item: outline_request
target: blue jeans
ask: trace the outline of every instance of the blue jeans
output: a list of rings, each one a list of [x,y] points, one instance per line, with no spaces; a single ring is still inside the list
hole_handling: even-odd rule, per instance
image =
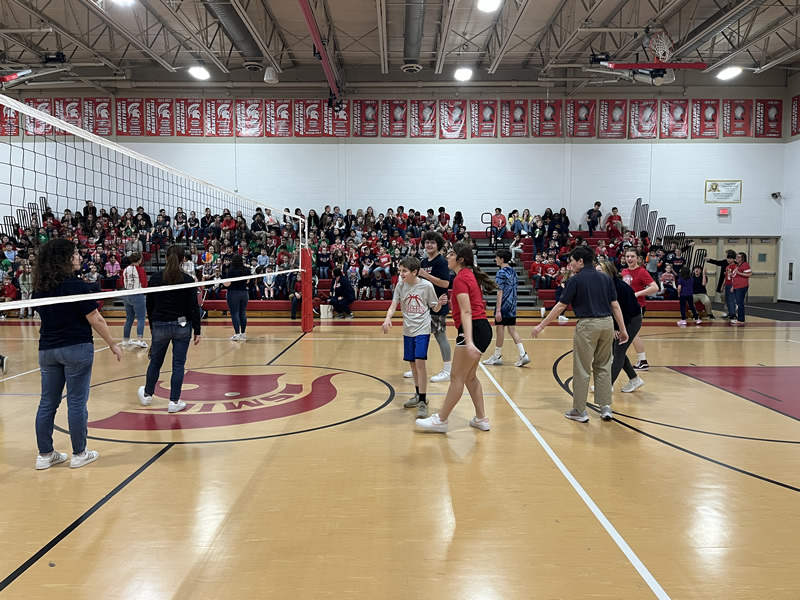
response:
[[[491,230],[494,237],[499,240],[502,239],[506,232],[506,227],[504,226],[499,228],[492,226]]]
[[[86,449],[88,414],[87,406],[94,355],[94,346],[90,342],[58,348],[39,351],[39,362],[41,370],[41,397],[35,422],[38,449],[40,454],[48,454],[53,452],[53,431],[56,412],[60,404],[65,383],[67,388],[68,423],[72,445],[73,454],[80,454]]]
[[[126,320],[123,329],[123,338],[127,340],[130,338],[134,315],[137,321],[137,337],[142,338],[144,333],[146,309],[145,302],[145,295],[139,295],[123,296],[122,300],[125,308],[126,316]]]
[[[169,344],[172,342],[172,370],[170,384],[170,401],[177,402],[180,398],[184,374],[184,369],[189,345],[192,338],[192,328],[190,322],[182,327],[175,321],[169,322],[153,322],[152,327],[152,337],[150,361],[147,371],[145,387],[145,395],[153,395],[156,386]]]
[[[236,334],[245,333],[247,322],[246,308],[248,303],[248,292],[245,290],[234,290],[228,289],[226,299],[230,311],[234,329]]]
[[[733,295],[736,308],[736,317],[739,322],[745,322],[745,307],[744,305],[745,297],[748,291],[749,287],[745,287],[732,290],[732,295]]]
[[[732,320],[736,315],[736,303],[734,294],[731,285],[724,285],[725,300],[728,317]]]

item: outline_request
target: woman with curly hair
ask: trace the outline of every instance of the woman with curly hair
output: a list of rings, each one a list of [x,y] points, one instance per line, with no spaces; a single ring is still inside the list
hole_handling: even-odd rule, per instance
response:
[[[36,433],[39,452],[36,462],[36,469],[43,470],[67,460],[67,454],[55,451],[53,445],[53,431],[56,412],[60,404],[65,384],[67,389],[68,422],[73,453],[69,467],[78,468],[97,460],[98,452],[87,450],[88,420],[87,406],[94,355],[92,328],[103,338],[119,362],[123,353],[113,339],[95,301],[86,300],[66,301],[37,307],[41,320],[39,347],[39,360],[41,375],[41,398],[36,417]],[[33,280],[33,299],[64,297],[91,293],[88,285],[74,273],[80,268],[80,255],[74,243],[59,237],[40,247]]]

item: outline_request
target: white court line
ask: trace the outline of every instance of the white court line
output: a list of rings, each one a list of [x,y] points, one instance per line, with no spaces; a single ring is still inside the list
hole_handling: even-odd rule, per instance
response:
[[[511,407],[527,427],[554,463],[625,555],[656,596],[658,599],[669,600],[669,596],[661,586],[595,503],[536,429],[482,363],[480,365],[482,369]]]
[[[0,379],[0,383],[20,377],[29,374],[34,373],[40,370],[39,368],[22,373],[18,374],[2,379]],[[106,346],[105,347],[94,350],[94,353],[97,353],[110,347]]]

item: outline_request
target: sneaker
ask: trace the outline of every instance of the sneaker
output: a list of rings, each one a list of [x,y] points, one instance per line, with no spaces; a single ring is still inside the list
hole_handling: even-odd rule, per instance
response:
[[[545,318],[546,310],[544,307],[541,307],[540,310],[540,314],[541,318]]]
[[[352,312],[347,314],[345,318],[349,320],[354,318],[354,314]]]
[[[738,319],[731,319],[730,321],[731,325],[736,325],[738,321],[736,320]]]
[[[314,315],[318,315],[320,314],[318,309],[314,308],[312,308],[312,311]]]
[[[416,419],[416,425],[422,429],[433,432],[446,433],[448,428],[448,421],[442,422],[439,418],[438,412],[429,417],[424,419]]]
[[[714,320],[717,318],[712,314],[714,313],[712,313],[708,315],[708,317],[710,320]]]
[[[450,381],[450,372],[443,370],[437,374],[431,377],[430,381],[435,383],[442,382],[446,382]]]
[[[488,417],[484,417],[483,419],[478,419],[477,417],[473,417],[469,422],[470,426],[483,431],[490,431],[490,425]]]
[[[563,315],[559,315],[558,318],[558,322],[568,322],[569,320],[569,318]]]
[[[36,463],[36,470],[42,470],[47,469],[54,465],[67,461],[68,455],[64,453],[60,453],[54,450],[49,457],[37,456]]]
[[[177,402],[170,401],[168,407],[168,413],[176,413],[181,411],[186,408],[186,403],[181,400]]]
[[[731,323],[731,325],[735,326],[744,325],[745,323],[744,321],[732,320]]]
[[[607,421],[612,420],[613,416],[611,407],[608,405],[604,405],[601,409],[601,419]]]
[[[145,341],[141,339],[136,339],[138,340],[131,340],[131,344],[136,346],[140,348],[146,348],[149,346],[148,345]]]
[[[677,322],[678,327],[679,326],[685,326],[687,325],[687,321],[683,320],[681,320]]]
[[[124,340],[118,345],[121,347],[125,347],[129,346],[133,344],[132,340]]]
[[[247,339],[246,333],[242,332],[239,336],[239,340],[242,341],[246,341]]]
[[[152,396],[145,393],[145,386],[140,386],[138,391],[138,395],[140,402],[143,406],[147,406],[151,405],[152,401]]]
[[[527,353],[522,356],[519,359],[514,365],[516,367],[521,367],[525,365],[530,363],[531,361]]]
[[[7,367],[8,358],[9,357],[0,355],[0,371],[4,374],[6,373]]]
[[[633,367],[634,370],[640,370],[645,371],[649,370],[649,364],[647,360],[639,360]]]
[[[721,317],[724,320],[729,319],[729,315],[727,313],[723,313]]]
[[[643,386],[645,383],[641,378],[637,376],[636,378],[632,379],[624,386],[623,386],[621,391],[625,393],[630,393]]]
[[[409,400],[404,403],[404,408],[413,408],[417,407],[420,402],[419,400],[419,396],[415,393]]]
[[[487,365],[495,365],[502,366],[503,362],[502,361],[502,357],[500,356],[492,355],[487,359],[483,361],[482,360],[482,364]]]
[[[238,334],[234,334],[230,339],[232,341],[239,341],[240,339],[240,334],[236,333]]]
[[[702,319],[698,317],[699,318],[695,319],[695,323],[698,325],[701,325],[703,323]]]
[[[413,372],[411,371],[405,371],[403,375],[404,378],[413,378]]]
[[[98,452],[94,451],[87,450],[84,451],[82,456],[74,454],[73,455],[70,462],[70,468],[79,468],[97,460],[99,456]]]
[[[588,422],[589,418],[585,410],[583,411],[577,411],[575,408],[565,413],[566,418],[580,422]]]
[[[423,402],[419,401],[417,409],[417,419],[423,419],[428,417],[428,401]]]

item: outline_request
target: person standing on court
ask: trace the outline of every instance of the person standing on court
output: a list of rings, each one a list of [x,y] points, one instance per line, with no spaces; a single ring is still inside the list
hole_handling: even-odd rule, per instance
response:
[[[651,275],[642,265],[642,256],[636,248],[627,248],[624,257],[624,261],[627,266],[622,272],[622,280],[632,287],[641,309],[643,318],[646,311],[646,296],[657,293],[659,289],[658,284],[654,282]],[[645,345],[638,333],[633,340],[633,345],[637,355],[637,363],[632,366],[636,370],[645,371],[649,370],[649,364],[646,357]]]
[[[201,338],[201,314],[197,299],[197,290],[193,287],[161,291],[148,294],[146,303],[152,338],[150,352],[150,361],[147,372],[145,385],[140,387],[138,392],[139,400],[143,406],[150,406],[152,399],[168,347],[172,343],[172,368],[170,384],[170,401],[168,405],[168,413],[176,413],[186,409],[186,404],[180,398],[187,352],[194,332],[194,345],[200,344]],[[193,283],[192,277],[182,271],[181,265],[185,258],[183,246],[171,245],[167,253],[167,259],[164,271],[152,275],[149,282],[149,287],[157,287]]]
[[[41,376],[41,397],[36,417],[36,434],[39,453],[36,462],[36,469],[43,470],[67,460],[67,455],[53,450],[53,435],[55,416],[61,401],[65,384],[67,389],[68,424],[73,453],[70,463],[70,468],[78,468],[97,460],[99,453],[87,449],[88,423],[87,407],[94,356],[92,328],[103,338],[119,362],[123,353],[114,340],[94,300],[86,299],[73,302],[60,302],[38,307],[41,320],[39,347],[39,360]],[[56,238],[41,247],[38,253],[33,282],[33,299],[65,297],[90,293],[89,286],[75,274],[80,268],[80,255],[74,243],[64,238]]]
[[[140,348],[147,348],[147,344],[143,339],[146,309],[146,302],[143,294],[125,295],[122,299],[126,314],[126,319],[123,329],[123,339],[122,346],[134,345]],[[129,256],[130,263],[122,273],[124,289],[129,290],[147,288],[147,283],[146,273],[141,265],[142,254],[135,252]],[[135,341],[130,339],[130,334],[135,316],[137,323],[137,337]]]
[[[232,282],[227,281],[223,284],[227,289],[226,300],[231,314],[232,322],[234,329],[234,334],[230,339],[233,341],[246,341],[247,312],[246,312],[249,296],[247,288],[248,280],[241,280]],[[251,274],[251,271],[245,267],[241,256],[237,254],[232,259],[231,267],[226,277],[233,278],[246,276]]]
[[[569,278],[559,301],[544,320],[531,331],[534,339],[570,305],[578,319],[573,340],[573,409],[565,413],[566,418],[580,422],[588,422],[586,408],[590,376],[594,373],[596,403],[601,404],[601,419],[612,420],[612,379],[611,375],[615,320],[619,329],[619,342],[624,345],[629,338],[612,279],[606,274],[596,270],[593,264],[594,254],[588,246],[579,246],[569,254],[569,264],[574,276]]]

